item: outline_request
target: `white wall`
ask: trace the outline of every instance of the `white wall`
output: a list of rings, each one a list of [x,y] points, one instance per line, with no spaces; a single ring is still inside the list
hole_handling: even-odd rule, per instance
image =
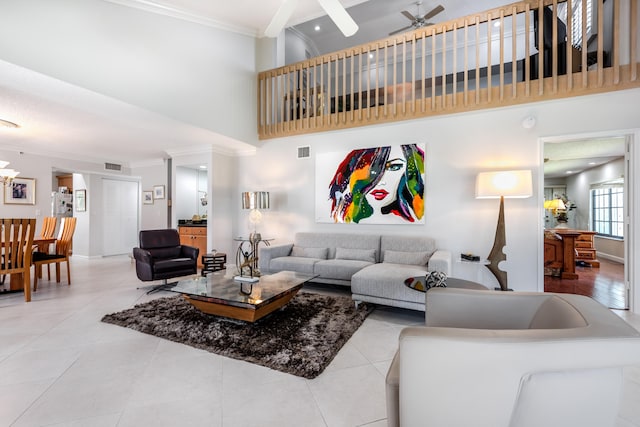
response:
[[[640,116],[636,107],[640,89],[463,114],[423,119],[407,122],[264,141],[254,157],[239,158],[239,190],[251,189],[271,191],[272,207],[263,215],[262,236],[277,238],[275,244],[290,241],[295,232],[308,230],[406,234],[420,233],[436,238],[440,247],[450,250],[456,255],[462,252],[471,252],[487,256],[493,243],[499,203],[495,200],[475,200],[474,195],[475,177],[479,171],[517,168],[533,170],[535,196],[529,199],[507,200],[505,204],[507,243],[507,262],[502,266],[509,272],[509,286],[516,290],[542,290],[542,257],[543,203],[542,148],[539,138],[560,135],[571,135],[608,130],[640,128]],[[425,142],[426,146],[426,225],[379,226],[344,224],[315,224],[314,219],[314,157],[318,153],[397,143]],[[455,264],[452,275],[476,280],[478,274],[484,283],[494,286],[495,280],[490,274],[466,270],[466,266]],[[237,201],[235,233],[246,233],[246,215]],[[297,146],[311,145],[311,159],[296,159]],[[524,129],[521,124],[526,116],[535,116],[538,124],[532,129]],[[635,188],[634,197],[640,200],[640,191]]]
[[[256,143],[256,129],[246,124],[256,122],[255,38],[228,32],[201,25],[100,0],[21,0],[3,2],[0,17],[0,57],[4,60],[187,123],[195,125],[250,143]]]
[[[167,181],[168,177],[166,160],[164,162],[155,164],[136,167],[131,169],[133,174],[140,177],[140,203],[141,207],[140,212],[140,229],[142,230],[166,228],[168,224],[168,208],[167,210],[168,196],[164,199],[154,200],[154,204],[143,204],[141,199],[142,197],[142,191],[153,191],[154,185],[165,185],[165,190],[167,187]]]
[[[618,179],[624,176],[624,158],[620,158],[595,168],[590,169],[582,173],[567,178],[567,196],[578,206],[573,212],[574,227],[583,230],[589,230],[590,210],[590,190],[592,185]]]

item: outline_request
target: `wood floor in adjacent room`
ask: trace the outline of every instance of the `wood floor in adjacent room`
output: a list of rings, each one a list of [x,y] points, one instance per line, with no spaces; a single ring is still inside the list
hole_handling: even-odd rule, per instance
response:
[[[579,276],[577,280],[570,280],[549,276],[545,276],[544,281],[544,291],[549,292],[568,293],[584,295],[591,297],[602,304],[613,309],[627,309],[626,296],[626,292],[624,284],[624,265],[606,260],[600,260],[600,268],[595,268],[588,266],[576,266],[576,272]]]

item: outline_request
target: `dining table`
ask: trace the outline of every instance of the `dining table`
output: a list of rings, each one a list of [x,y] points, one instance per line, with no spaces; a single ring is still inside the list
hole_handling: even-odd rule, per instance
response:
[[[31,291],[30,284],[24,284],[24,278],[22,273],[11,273],[9,281],[9,287],[8,291],[12,292],[23,291],[27,292],[29,295],[27,295],[28,300],[30,300],[30,294]],[[48,245],[52,244],[56,242],[56,237],[46,237],[38,236],[33,239],[33,248],[42,245]],[[4,278],[2,278],[2,283],[4,283]],[[34,272],[34,274],[38,274],[38,272]]]

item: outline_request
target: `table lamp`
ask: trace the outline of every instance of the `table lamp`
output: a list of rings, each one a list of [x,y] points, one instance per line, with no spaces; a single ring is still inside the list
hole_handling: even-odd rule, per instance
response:
[[[489,264],[486,266],[496,278],[500,286],[499,290],[505,291],[509,290],[507,283],[507,272],[499,269],[498,264],[506,259],[503,249],[506,244],[504,209],[504,198],[527,198],[532,196],[532,176],[530,170],[513,170],[511,171],[481,172],[477,175],[476,184],[476,198],[481,199],[496,198],[500,198],[500,203],[498,219],[493,247],[488,257]]]
[[[257,225],[262,221],[262,214],[259,209],[269,209],[270,205],[269,200],[269,192],[261,191],[256,192],[242,192],[242,209],[250,209],[249,218],[250,223],[254,226],[254,231],[250,235],[250,240],[261,240],[261,235],[257,231]]]

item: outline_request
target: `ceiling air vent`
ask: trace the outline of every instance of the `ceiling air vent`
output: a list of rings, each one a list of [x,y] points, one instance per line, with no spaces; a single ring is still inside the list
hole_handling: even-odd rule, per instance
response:
[[[119,173],[122,169],[122,165],[113,163],[109,163],[105,162],[104,166],[105,170],[114,171],[118,171]]]
[[[310,156],[310,146],[305,146],[303,147],[298,147],[297,150],[297,156],[299,159],[304,158],[309,158]]]

